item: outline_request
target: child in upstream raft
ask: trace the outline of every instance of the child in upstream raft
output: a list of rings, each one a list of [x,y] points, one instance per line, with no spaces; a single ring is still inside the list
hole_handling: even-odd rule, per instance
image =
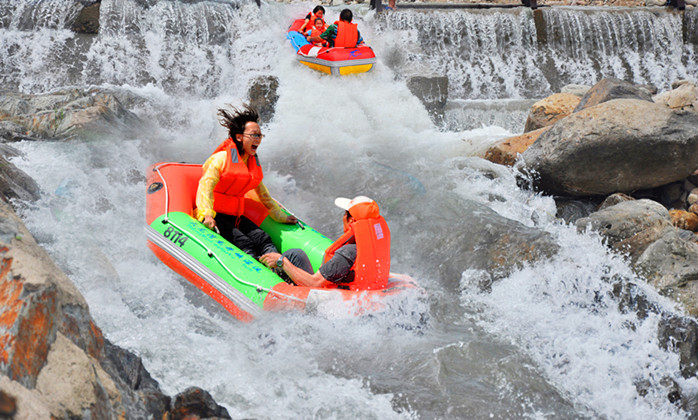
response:
[[[227,240],[254,258],[277,250],[267,233],[243,215],[245,207],[245,194],[253,188],[269,212],[270,217],[277,222],[290,224],[298,222],[294,216],[286,214],[271,196],[262,182],[263,174],[256,151],[264,137],[258,124],[259,117],[256,110],[245,103],[242,110],[231,106],[232,110],[218,109],[220,124],[228,129],[228,138],[217,147],[202,167],[203,173],[198,185],[196,196],[196,206],[194,217],[212,230],[217,230]]]
[[[325,25],[324,18],[325,10],[323,6],[316,6],[311,13],[308,14],[305,18],[305,20],[301,27],[297,30],[302,34],[305,33],[304,31],[310,30],[314,23],[317,18],[323,19],[323,25],[327,26]]]
[[[320,36],[327,28],[327,27],[323,19],[319,18],[316,18],[314,27],[310,30],[306,32],[306,39],[314,45],[317,46],[326,46],[328,45],[327,41],[321,40]],[[318,39],[320,40],[316,42],[312,42],[310,38]]]

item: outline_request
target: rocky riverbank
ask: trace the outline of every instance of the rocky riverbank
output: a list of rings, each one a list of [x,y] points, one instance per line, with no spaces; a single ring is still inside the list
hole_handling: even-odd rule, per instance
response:
[[[145,369],[139,357],[109,342],[91,317],[87,303],[66,275],[56,267],[3,197],[0,203],[0,255],[1,259],[0,297],[0,418],[35,419],[64,418],[126,419],[149,418],[230,418],[226,409],[217,405],[206,391],[193,387],[172,398],[161,392],[159,385]]]
[[[698,149],[698,87],[691,81],[675,82],[672,90],[657,95],[652,86],[638,86],[616,79],[604,79],[592,87],[571,86],[534,104],[528,118],[524,134],[503,140],[489,148],[484,157],[493,162],[506,165],[515,165],[533,181],[536,188],[556,197],[559,207],[559,216],[582,229],[594,229],[605,237],[609,246],[628,256],[635,270],[662,293],[683,304],[689,315],[698,316]]]

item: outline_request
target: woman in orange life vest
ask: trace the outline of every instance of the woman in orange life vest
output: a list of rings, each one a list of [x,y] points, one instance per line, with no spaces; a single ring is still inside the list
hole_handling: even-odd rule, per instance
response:
[[[254,188],[273,220],[283,223],[296,223],[297,219],[293,216],[287,215],[279,205],[275,202],[262,182],[263,174],[257,154],[257,149],[263,137],[258,123],[259,117],[257,111],[245,104],[242,110],[232,107],[232,111],[219,108],[218,113],[221,124],[229,130],[229,137],[219,145],[203,165],[203,175],[199,182],[196,195],[196,206],[194,217],[212,230],[218,230],[223,237],[254,258],[267,253],[277,251],[269,236],[253,222],[243,215],[245,203],[244,195]]]
[[[358,196],[353,199],[337,198],[335,204],[345,211],[343,218],[344,234],[325,251],[324,262],[317,272],[313,273],[311,264],[306,253],[299,249],[290,249],[282,255],[278,253],[270,253],[260,257],[260,261],[269,267],[281,269],[295,284],[310,287],[341,288],[353,290],[381,290],[387,287],[390,269],[390,232],[384,218],[380,215],[379,208],[375,201],[365,196]]]
[[[303,25],[297,31],[303,34],[303,32],[309,30],[314,25],[315,19],[319,18],[323,20],[324,25],[324,18],[325,10],[323,6],[316,6],[311,13],[306,16]]]
[[[311,42],[316,46],[328,46],[327,42],[318,37],[326,30],[326,25],[323,19],[319,18],[316,18],[314,27],[310,31],[306,32],[306,39],[310,42],[311,37],[320,40],[317,42]]]

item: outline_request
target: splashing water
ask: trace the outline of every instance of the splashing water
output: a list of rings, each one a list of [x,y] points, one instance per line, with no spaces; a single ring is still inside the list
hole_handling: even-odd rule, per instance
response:
[[[695,75],[696,69],[682,63],[686,53],[661,43],[676,36],[676,17],[645,11],[555,9],[546,14],[547,45],[541,46],[530,11],[399,12],[377,16],[362,6],[352,6],[362,34],[380,59],[371,73],[339,79],[324,76],[297,64],[284,36],[288,23],[312,9],[313,3],[276,4],[184,3],[161,1],[144,10],[134,1],[102,1],[101,33],[90,40],[64,30],[53,17],[35,19],[29,30],[15,22],[0,29],[0,41],[12,51],[0,61],[3,84],[29,93],[70,86],[98,85],[134,100],[131,109],[150,124],[140,135],[64,142],[23,142],[16,145],[24,154],[13,161],[40,184],[43,196],[37,203],[17,203],[29,228],[83,293],[97,322],[109,340],[138,354],[166,393],[174,394],[193,384],[205,388],[237,418],[679,418],[691,416],[667,401],[663,378],[671,378],[695,393],[696,381],[681,379],[676,355],[662,350],[656,339],[657,317],[640,318],[621,309],[612,288],[616,282],[634,282],[657,306],[670,313],[676,309],[635,277],[621,257],[609,253],[595,234],[580,233],[556,220],[554,200],[517,188],[514,172],[477,158],[492,143],[521,129],[522,122],[505,125],[512,109],[501,105],[510,99],[543,96],[565,83],[585,83],[609,73],[637,82],[661,80],[658,74]],[[249,325],[237,322],[210,299],[155,258],[146,247],[144,230],[144,169],[160,160],[202,162],[225,136],[215,117],[217,107],[244,102],[250,81],[261,74],[279,77],[279,99],[259,152],[267,184],[273,195],[307,222],[332,238],[341,234],[340,211],[331,204],[336,196],[369,195],[378,201],[393,233],[393,271],[411,273],[428,292],[428,302],[408,296],[398,310],[370,318],[332,319],[295,313],[269,313]],[[479,282],[492,274],[463,262],[474,224],[486,224],[484,230],[537,231],[546,234],[559,249],[553,257],[524,265],[492,284],[489,292],[480,291]],[[462,112],[477,128],[442,131],[434,127],[425,109],[406,87],[403,74],[417,60],[449,75],[452,99],[460,99]],[[605,24],[631,34],[620,39],[616,29],[591,41],[593,48],[572,43],[581,29]],[[468,104],[472,97],[493,102],[493,119]],[[629,65],[632,54],[655,57],[655,64]],[[541,49],[552,57],[553,66],[539,67]],[[327,21],[333,21],[342,8],[329,6]],[[443,35],[432,45],[420,34]],[[558,66],[570,57],[578,70]]]

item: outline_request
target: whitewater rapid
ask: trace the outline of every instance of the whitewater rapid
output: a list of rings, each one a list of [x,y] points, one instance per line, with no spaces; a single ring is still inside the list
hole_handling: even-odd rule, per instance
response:
[[[90,42],[49,24],[28,31],[10,27],[0,30],[3,44],[18,48],[3,61],[20,72],[4,81],[22,91],[37,92],[71,86],[98,86],[131,98],[130,108],[148,124],[138,135],[15,144],[23,155],[11,161],[38,181],[43,195],[37,203],[16,203],[27,226],[82,292],[107,339],[136,353],[166,393],[173,395],[194,384],[205,389],[236,418],[425,418],[680,418],[689,416],[668,402],[661,381],[671,377],[688,390],[696,391],[696,381],[681,379],[677,355],[660,349],[656,336],[657,319],[620,311],[609,278],[636,283],[656,305],[670,312],[679,310],[636,278],[621,257],[611,254],[594,233],[580,233],[558,220],[553,199],[518,188],[514,172],[477,157],[495,141],[520,132],[525,105],[500,106],[511,99],[532,99],[562,82],[589,82],[560,75],[550,80],[542,69],[533,86],[488,79],[486,68],[467,71],[479,61],[441,44],[435,53],[404,49],[424,26],[446,30],[460,22],[506,28],[531,38],[527,12],[453,12],[448,26],[443,13],[403,12],[385,22],[364,6],[352,6],[364,38],[373,46],[380,61],[369,74],[339,79],[327,77],[297,64],[283,38],[288,22],[312,8],[312,3],[242,5],[239,9],[220,2],[182,3],[161,1],[144,11],[133,1],[102,1],[101,35]],[[305,221],[332,238],[341,233],[340,212],[331,205],[336,196],[370,195],[379,202],[393,235],[393,271],[409,273],[428,291],[428,301],[414,298],[393,314],[359,319],[332,319],[295,313],[270,313],[251,323],[239,323],[206,296],[157,260],[146,247],[144,227],[145,168],[157,161],[202,162],[226,135],[215,119],[218,107],[244,102],[250,81],[263,74],[280,79],[274,119],[262,127],[266,135],[259,151],[270,193]],[[463,254],[472,223],[535,229],[548,233],[560,250],[553,258],[526,265],[482,293],[477,284],[488,273],[463,265]],[[446,130],[436,125],[400,76],[417,60],[447,72],[462,113],[476,122],[465,128]],[[653,51],[678,74],[695,74],[695,70]],[[476,99],[498,105],[489,113],[468,104],[474,91]],[[495,65],[513,74],[523,58]],[[76,45],[72,64],[65,60],[65,45]],[[648,395],[638,397],[637,383],[649,382]],[[676,18],[661,16],[652,25],[672,25]],[[327,8],[332,21],[341,7]],[[454,74],[468,74],[470,82],[461,82]],[[517,43],[509,56],[522,57]],[[629,79],[648,77],[640,70]],[[637,16],[651,19],[643,9]]]

